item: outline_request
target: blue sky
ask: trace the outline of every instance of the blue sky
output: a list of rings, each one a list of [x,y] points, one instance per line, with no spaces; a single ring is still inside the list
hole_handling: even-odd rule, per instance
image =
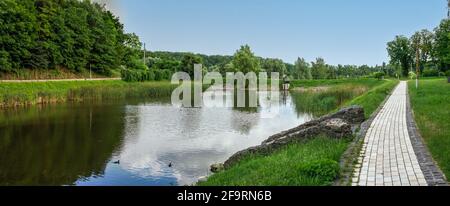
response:
[[[434,29],[446,15],[446,0],[219,0],[112,0],[109,6],[114,12],[120,16],[128,32],[133,32],[139,35],[142,41],[147,43],[149,50],[180,51],[208,54],[222,54],[231,55],[243,44],[249,44],[257,56],[280,58],[287,62],[293,63],[298,57],[302,57],[311,62],[317,57],[323,57],[330,64],[362,64],[375,65],[388,60],[385,44],[399,34],[410,35],[419,29]]]

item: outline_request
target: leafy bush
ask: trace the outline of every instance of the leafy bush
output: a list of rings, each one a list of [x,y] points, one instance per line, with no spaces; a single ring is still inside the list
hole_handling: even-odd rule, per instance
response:
[[[385,73],[383,72],[375,72],[374,74],[373,72],[373,77],[380,80],[385,76]]]
[[[435,77],[439,76],[439,71],[435,69],[425,69],[422,74],[423,77]]]
[[[415,79],[417,77],[416,73],[411,71],[411,72],[408,73],[408,78],[413,79]]]
[[[157,81],[166,80],[170,80],[172,75],[172,72],[170,70],[164,69],[166,70],[154,70],[155,76],[154,80],[155,79]]]
[[[155,80],[155,75],[153,71],[143,70],[133,70],[125,69],[121,71],[121,74],[122,80],[129,82],[139,82],[150,81]]]
[[[137,70],[147,70],[147,67],[141,60],[137,59],[132,59],[128,64],[128,68],[129,68]]]
[[[445,76],[450,77],[450,70],[449,70],[445,72]]]
[[[328,159],[322,159],[320,160],[312,161],[305,164],[300,168],[300,173],[314,178],[318,178],[323,179],[329,182],[331,182],[335,180],[339,174],[340,168],[339,164],[336,161]]]

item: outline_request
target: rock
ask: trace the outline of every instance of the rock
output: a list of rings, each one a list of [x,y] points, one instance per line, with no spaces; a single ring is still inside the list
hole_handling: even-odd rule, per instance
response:
[[[352,137],[355,126],[358,126],[365,121],[364,111],[362,107],[357,106],[353,106],[341,110],[336,113],[322,117],[318,119],[310,121],[295,128],[274,135],[265,140],[261,145],[249,148],[236,153],[229,158],[224,164],[216,164],[211,166],[211,172],[220,171],[224,169],[228,169],[243,158],[250,154],[267,155],[279,148],[291,143],[302,141],[320,136],[325,136],[331,138],[338,138]]]
[[[321,122],[321,128],[324,134],[325,134],[329,137],[336,138],[342,138],[349,137],[353,134],[351,125],[342,119],[333,118],[333,119],[326,120],[323,122]]]
[[[218,163],[216,164],[214,164],[210,166],[210,171],[214,173],[216,173],[220,172],[224,170],[224,164]]]
[[[197,182],[199,183],[204,182],[205,182],[209,179],[208,178],[207,176],[201,176],[203,177],[199,177]]]

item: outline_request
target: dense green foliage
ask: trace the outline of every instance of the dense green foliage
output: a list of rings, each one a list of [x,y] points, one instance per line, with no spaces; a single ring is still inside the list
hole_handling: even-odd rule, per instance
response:
[[[148,68],[153,71],[162,70],[166,70],[172,73],[179,71],[183,71],[192,75],[194,64],[203,63],[203,72],[218,72],[225,76],[226,72],[236,72],[241,71],[245,73],[250,71],[259,72],[266,72],[270,74],[272,72],[279,72],[280,77],[286,76],[292,79],[300,79],[304,80],[319,79],[329,79],[352,78],[366,76],[372,76],[374,72],[383,72],[388,75],[394,76],[394,68],[388,65],[376,66],[372,67],[365,65],[360,66],[352,65],[339,65],[335,66],[327,64],[323,58],[317,58],[315,62],[308,63],[305,59],[300,58],[293,64],[285,63],[281,59],[271,58],[264,58],[256,56],[248,45],[243,45],[233,56],[219,55],[210,55],[196,54],[185,52],[149,52],[146,60]]]
[[[414,117],[422,135],[433,157],[437,162],[447,177],[450,177],[450,103],[449,105],[450,97],[450,85],[446,79],[429,79],[425,80],[422,80],[418,89],[416,89],[414,81],[409,82],[409,90],[412,107],[414,113]]]
[[[411,70],[416,72],[417,68],[420,76],[440,76],[450,69],[450,20],[445,18],[433,32],[426,30],[425,29],[417,32],[409,38],[402,36],[398,36],[392,41],[387,44],[387,48],[391,61],[391,65],[401,68],[401,74],[406,77]]]
[[[331,185],[339,173],[339,167],[338,162],[341,156],[347,148],[348,144],[348,140],[343,139],[341,140],[319,137],[306,142],[289,145],[269,156],[250,156],[241,161],[228,170],[212,175],[207,182],[198,183],[201,186],[316,186]]]
[[[75,72],[92,69],[93,72],[110,76],[113,70],[117,69],[122,65],[126,65],[137,55],[135,50],[140,44],[136,36],[132,34],[125,34],[123,26],[115,16],[100,5],[89,1],[67,0],[1,0],[0,5],[0,72],[5,73],[19,71],[25,69],[52,69],[63,68]]]

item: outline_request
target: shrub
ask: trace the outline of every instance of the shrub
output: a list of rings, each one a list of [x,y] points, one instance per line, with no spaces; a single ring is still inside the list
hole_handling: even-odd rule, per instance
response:
[[[172,71],[171,71],[167,69],[161,70],[157,69],[159,70],[153,70],[154,74],[155,72],[155,77],[154,79],[158,81],[165,80],[170,80],[172,76]]]
[[[129,67],[127,68],[138,70],[147,70],[147,67],[141,60],[137,59],[132,59],[127,66]]]
[[[445,72],[445,76],[450,77],[450,70],[449,70]]]
[[[383,72],[375,72],[374,74],[373,72],[373,77],[380,80],[385,76],[385,73]]]
[[[125,69],[121,71],[121,74],[122,80],[129,82],[139,82],[150,81],[155,80],[155,75],[153,71],[143,70],[133,70]]]
[[[417,77],[416,73],[411,71],[411,72],[408,73],[408,78],[413,79],[415,79]]]
[[[425,69],[422,74],[423,77],[435,77],[439,76],[439,71],[435,69]]]
[[[331,182],[335,180],[339,174],[340,168],[339,164],[336,161],[328,159],[320,159],[322,160],[311,161],[304,165],[300,168],[300,173],[309,176],[313,178],[317,178],[322,179],[328,182]]]

